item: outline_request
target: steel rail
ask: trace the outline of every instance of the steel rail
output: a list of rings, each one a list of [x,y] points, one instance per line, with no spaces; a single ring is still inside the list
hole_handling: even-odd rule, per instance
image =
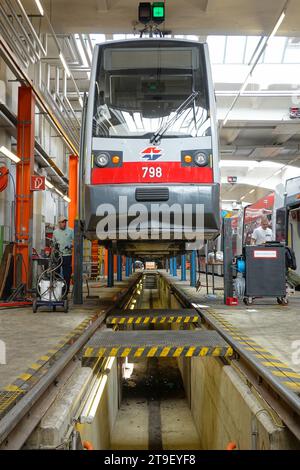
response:
[[[107,316],[115,307],[115,305],[121,303],[134,289],[142,274],[140,273],[130,282],[126,289],[122,290],[116,297],[114,305],[106,309],[84,332],[50,368],[32,388],[16,404],[2,419],[0,422],[0,444],[3,444],[8,437],[21,420],[27,414],[53,383],[66,367],[83,347],[90,338],[102,324]]]
[[[232,339],[228,333],[221,329],[217,322],[210,318],[208,316],[203,309],[195,307],[191,304],[195,303],[191,301],[166,277],[161,272],[160,274],[166,281],[175,295],[187,306],[195,308],[199,313],[202,319],[211,327],[215,330],[228,342],[235,352],[237,352],[239,356],[255,370],[258,375],[262,377],[265,381],[280,397],[296,414],[300,416],[300,397],[295,393],[289,390],[280,383],[267,369],[262,366],[253,358],[251,354],[244,350],[237,342]]]

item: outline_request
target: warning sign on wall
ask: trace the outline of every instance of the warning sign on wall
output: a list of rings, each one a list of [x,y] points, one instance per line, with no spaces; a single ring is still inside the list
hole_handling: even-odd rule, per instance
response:
[[[36,191],[45,190],[45,176],[33,175],[31,177],[31,185],[30,189],[33,191]]]

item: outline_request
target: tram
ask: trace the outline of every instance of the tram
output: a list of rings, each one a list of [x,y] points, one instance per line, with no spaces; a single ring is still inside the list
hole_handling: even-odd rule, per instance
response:
[[[141,38],[132,40],[106,42],[95,46],[91,74],[91,78],[84,127],[84,161],[83,190],[85,234],[90,239],[99,239],[101,243],[115,247],[117,252],[126,254],[137,253],[144,259],[150,259],[154,251],[156,255],[169,256],[186,250],[188,237],[183,229],[185,211],[189,212],[189,234],[198,229],[196,217],[197,207],[203,208],[203,235],[206,240],[213,239],[220,234],[220,198],[218,137],[214,91],[207,44],[183,40],[160,38]]]

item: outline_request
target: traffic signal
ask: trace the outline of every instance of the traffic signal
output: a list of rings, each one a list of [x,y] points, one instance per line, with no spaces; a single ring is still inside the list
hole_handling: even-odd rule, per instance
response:
[[[165,19],[165,6],[164,2],[153,2],[152,5],[152,19],[154,23],[162,23]]]
[[[153,2],[151,5],[151,2],[140,2],[139,5],[139,11],[138,9],[139,17],[139,22],[146,25],[152,21],[153,23],[158,24],[164,22],[165,18],[165,3],[163,2]]]
[[[139,12],[138,10],[139,16],[139,22],[146,25],[147,24],[151,21],[152,17],[151,4],[150,2],[141,2],[139,5]]]

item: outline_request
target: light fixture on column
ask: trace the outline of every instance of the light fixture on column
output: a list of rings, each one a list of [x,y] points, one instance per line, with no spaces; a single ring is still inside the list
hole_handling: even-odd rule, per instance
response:
[[[59,54],[59,57],[64,68],[68,78],[70,78],[71,74],[65,59],[61,51]]]
[[[4,157],[8,158],[12,161],[16,163],[18,163],[22,160],[20,158],[4,146],[1,146],[0,149],[0,153],[2,157]]]
[[[35,0],[35,2],[41,16],[44,16],[44,10],[41,4],[40,0]]]

